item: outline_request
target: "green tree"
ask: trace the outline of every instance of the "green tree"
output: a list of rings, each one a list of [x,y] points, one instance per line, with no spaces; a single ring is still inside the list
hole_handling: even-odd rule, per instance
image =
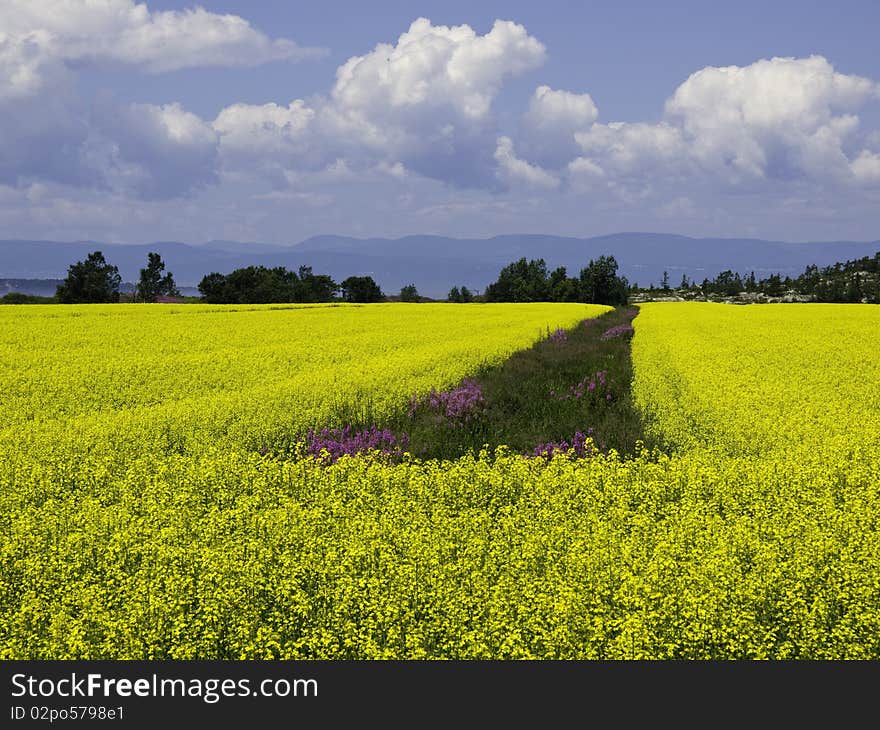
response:
[[[714,282],[714,290],[719,293],[726,296],[736,296],[745,289],[741,278],[739,274],[735,274],[730,270],[725,270],[718,275]]]
[[[298,270],[298,281],[296,297],[297,302],[330,302],[340,287],[329,275],[315,275],[310,266],[300,266]]]
[[[447,301],[455,303],[462,303],[462,294],[458,286],[453,286],[450,290],[447,297]]]
[[[548,301],[550,297],[550,284],[548,279],[547,268],[544,259],[528,260],[522,258],[502,268],[497,280],[486,288],[486,300],[492,302],[521,302]]]
[[[768,296],[775,297],[781,297],[785,292],[785,287],[779,274],[775,273],[770,275],[764,284],[763,289],[764,293]]]
[[[68,267],[68,274],[64,281],[57,287],[56,297],[60,303],[111,303],[119,301],[119,288],[121,284],[121,278],[118,272],[118,268],[107,263],[101,251],[95,251],[88,254],[87,258]]]
[[[225,291],[226,276],[217,272],[212,272],[203,277],[197,288],[201,294],[203,299],[208,303],[222,303],[226,302]]]
[[[179,296],[179,292],[174,282],[173,275],[169,272],[163,275],[166,266],[158,253],[149,252],[147,267],[140,270],[139,281],[135,290],[135,299],[144,302],[155,302],[158,296]]]
[[[460,290],[461,302],[464,303],[469,303],[474,301],[475,296],[466,286],[462,286]]]
[[[311,267],[301,266],[298,274],[283,267],[251,266],[237,269],[225,276],[215,272],[204,276],[198,287],[205,301],[209,303],[280,303],[303,302],[330,302],[340,286],[329,276],[313,274]]]
[[[670,286],[668,272],[664,270],[662,278],[661,287],[663,291],[667,292],[670,290]]]
[[[341,282],[340,286],[342,291],[342,296],[345,301],[350,302],[364,303],[379,302],[383,300],[384,296],[378,284],[369,276],[351,276]]]
[[[628,301],[628,292],[629,284],[625,277],[617,276],[618,265],[614,256],[606,256],[602,255],[596,260],[591,260],[586,268],[582,269],[579,276],[580,286],[580,300],[589,303],[617,306],[625,305]]]
[[[403,302],[418,302],[420,299],[416,286],[412,283],[401,288],[400,295],[400,300]]]

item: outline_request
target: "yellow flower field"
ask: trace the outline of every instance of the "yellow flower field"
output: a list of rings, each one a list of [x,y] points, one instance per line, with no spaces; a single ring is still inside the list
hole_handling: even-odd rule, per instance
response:
[[[634,322],[635,397],[666,452],[542,460],[502,451],[439,462],[408,459],[396,464],[344,456],[334,464],[264,458],[257,448],[368,407],[376,417],[405,406],[408,395],[449,384],[554,330],[604,310],[584,305],[394,305],[356,307],[40,306],[0,308],[2,428],[0,432],[0,653],[10,658],[880,658],[880,367],[877,355],[880,308],[871,306],[658,304],[644,305]]]
[[[410,395],[453,383],[483,365],[495,364],[556,328],[567,327],[609,309],[601,306],[577,304],[476,305],[377,305],[164,305],[105,305],[0,307],[0,439],[14,451],[30,445],[51,449],[63,444],[77,453],[96,449],[131,456],[169,449],[197,452],[208,446],[251,449],[282,434],[296,434],[306,427],[343,422],[352,411],[381,418],[392,409],[403,409]]]

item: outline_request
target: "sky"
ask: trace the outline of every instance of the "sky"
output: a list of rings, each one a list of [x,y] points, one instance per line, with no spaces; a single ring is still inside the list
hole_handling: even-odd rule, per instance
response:
[[[291,244],[319,234],[384,237],[424,234],[470,237],[529,232],[587,237],[623,231],[656,231],[708,237],[750,237],[794,241],[880,239],[880,4],[873,0],[838,2],[742,0],[736,3],[619,0],[614,3],[544,1],[344,2],[178,2],[170,0],[0,0],[0,238],[146,243],[165,239],[197,243],[216,239]]]

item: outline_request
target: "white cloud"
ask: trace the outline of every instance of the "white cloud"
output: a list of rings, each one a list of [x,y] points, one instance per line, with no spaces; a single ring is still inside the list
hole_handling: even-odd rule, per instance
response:
[[[624,177],[638,176],[653,171],[673,172],[682,173],[682,165],[686,164],[686,148],[680,129],[665,123],[656,124],[615,122],[607,124],[594,124],[589,130],[574,134],[584,156],[605,172]]]
[[[258,105],[230,102],[213,120],[202,120],[179,103],[130,104],[79,97],[78,70],[97,65],[157,72],[204,65],[235,66],[308,56],[311,52],[285,40],[272,40],[241,18],[203,11],[155,12],[130,0],[0,2],[0,200],[6,208],[29,205],[47,220],[68,221],[78,203],[93,195],[95,226],[104,212],[100,196],[152,210],[190,210],[172,200],[200,190],[199,202],[214,198],[226,230],[241,224],[256,232],[268,215],[280,221],[288,204],[326,228],[361,201],[352,228],[372,216],[421,210],[464,216],[448,227],[507,221],[511,224],[541,226],[523,213],[553,208],[569,219],[585,210],[630,213],[633,220],[696,220],[695,210],[738,208],[738,215],[773,199],[822,200],[830,211],[849,195],[859,204],[875,201],[880,187],[880,131],[862,128],[861,109],[880,95],[875,81],[838,72],[824,57],[767,59],[743,67],[702,68],[674,90],[657,121],[601,122],[591,95],[537,85],[518,126],[503,128],[494,106],[507,81],[542,65],[546,48],[521,25],[499,20],[482,33],[467,25],[441,26],[421,17],[396,39],[343,62],[323,95]],[[718,204],[718,193],[737,192]]]
[[[131,190],[145,198],[169,198],[179,196],[217,180],[218,154],[218,139],[213,127],[175,103],[161,106],[146,104],[133,104],[115,110],[111,117],[96,122],[106,133],[103,165],[114,187]]]
[[[146,5],[126,0],[6,0],[0,4],[0,180],[22,186],[38,180],[105,189],[117,189],[149,197],[172,197],[217,180],[217,140],[215,130],[177,104],[121,106],[103,99],[95,103],[77,96],[76,71],[89,65],[132,66],[155,73],[187,67],[252,65],[278,59],[296,59],[315,54],[288,40],[272,40],[235,15],[219,15],[200,8],[181,11],[151,12]]]
[[[524,184],[531,187],[550,189],[557,187],[560,182],[558,178],[539,167],[517,157],[514,151],[512,140],[507,136],[498,137],[496,150],[494,156],[498,166],[497,174],[500,180],[509,185]]]
[[[421,115],[432,109],[451,109],[459,118],[478,120],[487,118],[493,99],[505,78],[537,67],[543,63],[546,53],[544,46],[528,34],[523,26],[509,21],[498,20],[487,34],[480,36],[469,26],[434,26],[427,18],[418,18],[399,38],[396,45],[380,44],[369,54],[352,57],[337,70],[337,79],[331,95],[339,109],[358,110],[373,119],[389,116],[398,121],[406,110]]]
[[[587,128],[597,119],[598,111],[590,95],[586,93],[577,94],[561,90],[555,90],[545,85],[537,88],[532,96],[526,118],[527,123],[536,130],[552,132],[563,130],[570,133]]]
[[[340,157],[353,169],[372,170],[380,163],[398,171],[405,168],[423,176],[470,187],[494,185],[496,128],[490,108],[505,79],[541,65],[546,49],[520,25],[507,21],[496,21],[489,32],[481,36],[469,26],[434,26],[429,19],[419,18],[392,44],[379,44],[368,54],[352,57],[337,69],[335,84],[329,96],[292,102],[288,107],[235,105],[223,110],[213,124],[221,135],[225,165],[244,164],[249,153],[259,160],[259,170],[277,182],[282,171],[287,177],[294,170],[312,170]]]
[[[863,150],[859,156],[853,161],[850,166],[853,173],[859,181],[869,184],[875,184],[880,183],[880,154],[871,152],[867,150]]]
[[[286,187],[288,172],[297,169],[314,169],[327,162],[318,142],[314,122],[317,112],[301,100],[296,100],[285,107],[272,103],[261,105],[237,104],[224,108],[213,122],[213,127],[219,136],[224,169],[256,173],[268,179],[277,187]]]
[[[742,67],[704,68],[688,78],[665,104],[665,119],[658,123],[626,123],[594,124],[587,130],[574,133],[583,159],[600,169],[619,185],[642,178],[692,185],[707,181],[725,186],[750,186],[805,181],[821,184],[844,184],[872,179],[872,157],[864,152],[853,160],[852,151],[858,144],[859,117],[854,114],[878,93],[880,86],[869,79],[838,73],[825,58],[814,56],[805,59],[773,58]]]
[[[757,62],[745,67],[706,68],[694,74],[680,86],[666,104],[667,117],[679,124],[688,141],[691,156],[704,168],[732,179],[765,178],[788,179],[798,177],[834,174],[847,167],[842,143],[856,129],[858,118],[848,113],[857,110],[877,93],[878,85],[869,79],[838,73],[824,57],[813,56],[808,58],[774,58]]]
[[[523,118],[524,135],[524,148],[528,157],[550,167],[561,167],[578,154],[578,146],[575,140],[575,133],[589,128],[598,116],[598,111],[589,93],[578,94],[562,90],[555,90],[548,86],[544,85],[538,87],[531,98],[528,109]]]
[[[296,60],[323,55],[322,49],[304,48],[287,39],[271,39],[238,16],[213,13],[200,7],[179,11],[150,12],[146,4],[136,4],[131,0],[5,0],[0,6],[0,95],[20,95],[39,91],[48,76],[57,75],[62,67],[78,68],[85,65],[130,64],[151,72],[163,72],[198,66],[250,66],[278,60]]]
[[[490,107],[505,79],[538,67],[545,60],[546,48],[520,25],[498,19],[487,34],[479,35],[469,26],[434,26],[429,19],[419,18],[392,44],[380,44],[369,54],[351,58],[339,68],[325,117],[336,138],[359,142],[362,148],[384,156],[389,161],[398,161],[422,175],[466,186],[491,183],[492,153],[496,135]]]

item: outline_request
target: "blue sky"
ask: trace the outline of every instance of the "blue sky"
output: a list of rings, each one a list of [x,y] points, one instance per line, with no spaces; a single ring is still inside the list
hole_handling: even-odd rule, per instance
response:
[[[418,2],[175,2],[7,0],[0,11],[0,237],[129,241],[228,239],[292,243],[321,232],[373,237],[425,233],[468,236],[537,232],[587,236],[626,230],[648,230],[710,236],[749,236],[789,240],[880,239],[880,54],[875,53],[880,4],[800,2]]]

